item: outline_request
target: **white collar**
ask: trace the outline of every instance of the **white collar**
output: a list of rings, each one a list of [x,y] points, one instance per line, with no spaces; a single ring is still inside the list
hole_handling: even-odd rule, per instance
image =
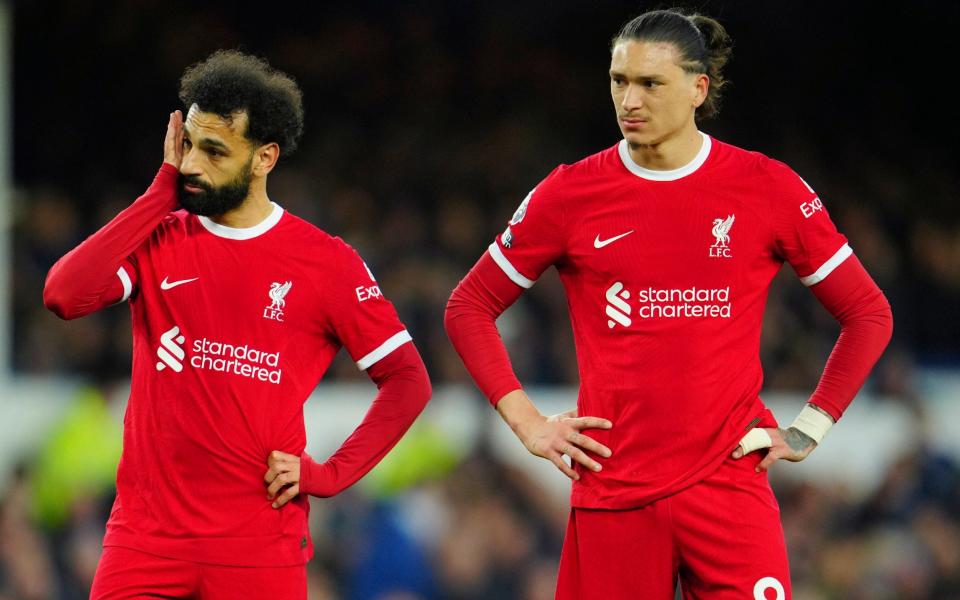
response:
[[[629,150],[626,140],[622,140],[618,146],[618,153],[624,165],[630,172],[639,177],[650,180],[659,181],[673,181],[691,174],[697,170],[706,160],[710,153],[712,145],[711,137],[698,131],[703,140],[700,149],[697,154],[689,163],[676,169],[668,170],[653,170],[637,165],[629,154]]]
[[[283,215],[284,209],[275,203],[271,201],[272,211],[266,218],[259,223],[253,226],[245,228],[234,228],[219,224],[205,216],[198,216],[200,223],[211,233],[219,237],[236,240],[245,240],[254,238],[263,234],[269,230],[279,222]]]

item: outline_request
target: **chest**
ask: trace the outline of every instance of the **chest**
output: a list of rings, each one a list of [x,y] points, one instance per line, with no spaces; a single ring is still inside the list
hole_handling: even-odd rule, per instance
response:
[[[700,186],[657,186],[644,188],[629,187],[612,191],[605,200],[587,199],[571,218],[566,270],[589,278],[622,279],[652,285],[678,284],[694,279],[703,286],[735,281],[748,272],[772,261],[773,239],[768,217],[753,196],[736,189],[713,189]]]
[[[319,318],[316,280],[309,263],[270,245],[255,243],[231,243],[188,239],[171,246],[158,246],[143,254],[137,267],[140,278],[138,289],[146,318],[171,321],[184,329],[210,336],[251,338],[265,340],[289,338],[299,333],[316,333],[323,328]]]

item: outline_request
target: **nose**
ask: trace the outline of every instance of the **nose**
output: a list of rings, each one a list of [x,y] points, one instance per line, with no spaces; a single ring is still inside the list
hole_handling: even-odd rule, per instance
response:
[[[629,112],[643,107],[644,101],[644,93],[641,86],[631,84],[627,86],[627,90],[624,94],[621,105],[625,112]]]
[[[182,159],[180,167],[180,173],[186,176],[195,175],[200,175],[202,174],[199,167],[199,162],[196,157],[196,152],[195,148],[190,148],[185,150]]]

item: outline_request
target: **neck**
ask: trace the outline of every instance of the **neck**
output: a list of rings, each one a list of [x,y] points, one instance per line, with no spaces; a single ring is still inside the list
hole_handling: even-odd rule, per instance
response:
[[[241,204],[228,212],[210,217],[213,222],[228,227],[241,229],[256,226],[271,214],[273,206],[266,192],[264,180],[254,181],[251,185],[250,192]]]
[[[704,140],[696,127],[695,123],[692,121],[680,131],[668,137],[650,144],[644,144],[628,143],[629,151],[632,160],[638,165],[647,169],[668,171],[682,167],[694,159],[700,150]]]

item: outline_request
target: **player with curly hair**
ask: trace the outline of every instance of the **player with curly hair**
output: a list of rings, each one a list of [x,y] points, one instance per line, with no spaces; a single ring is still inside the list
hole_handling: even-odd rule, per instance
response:
[[[281,157],[293,152],[304,128],[301,93],[294,81],[259,58],[234,51],[219,51],[184,72],[179,95],[188,111],[170,113],[164,145],[164,162],[146,193],[50,268],[44,291],[45,305],[67,320],[128,300],[131,311],[134,349],[130,398],[125,417],[123,452],[117,475],[117,495],[104,537],[104,550],[93,584],[91,598],[306,598],[306,563],[314,552],[308,529],[308,495],[328,498],[356,482],[394,446],[420,412],[431,394],[427,373],[408,333],[364,262],[349,245],[285,211],[267,195],[267,179]],[[341,346],[380,388],[362,423],[329,459],[317,463],[306,452],[303,405]]]

